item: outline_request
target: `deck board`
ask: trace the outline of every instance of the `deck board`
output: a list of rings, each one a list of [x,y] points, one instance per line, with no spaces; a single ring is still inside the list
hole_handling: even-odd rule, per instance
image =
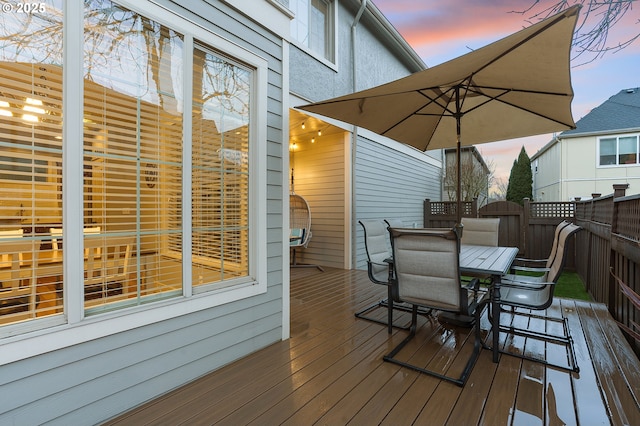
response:
[[[573,373],[503,354],[499,363],[493,363],[490,351],[483,350],[464,388],[393,364],[383,362],[381,358],[405,337],[407,331],[395,329],[389,335],[385,326],[355,318],[352,313],[386,297],[386,288],[369,282],[365,271],[291,269],[291,339],[269,346],[109,421],[109,425],[213,424],[224,425],[347,425],[393,425],[416,424],[442,425],[547,424],[639,424],[640,364],[603,305],[557,299],[546,314],[554,316],[567,315],[581,372]],[[474,343],[469,329],[441,325],[437,320],[420,316],[417,335],[400,353],[401,358],[451,374],[459,374]],[[538,356],[545,353],[555,363],[567,358],[564,346],[546,344],[501,334],[500,343],[503,348]],[[531,326],[559,333],[558,324],[534,319]],[[483,336],[490,337],[487,315],[482,320]],[[386,309],[380,308],[372,314],[382,319],[386,318]],[[400,312],[395,318],[407,323],[410,315]],[[515,324],[522,325],[528,320],[515,316]]]

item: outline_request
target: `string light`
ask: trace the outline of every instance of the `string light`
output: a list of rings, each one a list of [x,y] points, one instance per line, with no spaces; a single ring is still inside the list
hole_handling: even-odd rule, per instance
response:
[[[322,131],[320,130],[318,130],[318,136],[321,136],[322,135]]]
[[[302,127],[301,125],[302,129],[305,129],[306,125],[305,127],[305,122],[302,122]]]
[[[311,143],[315,143],[315,138],[312,138],[311,141]]]

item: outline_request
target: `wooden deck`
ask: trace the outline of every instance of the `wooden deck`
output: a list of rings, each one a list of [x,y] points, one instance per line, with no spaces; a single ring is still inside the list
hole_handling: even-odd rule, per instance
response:
[[[260,425],[374,425],[378,424],[399,425],[419,424],[478,425],[535,424],[640,425],[640,364],[603,305],[561,299],[549,309],[551,315],[568,315],[581,373],[572,373],[502,354],[499,364],[492,363],[490,350],[483,350],[466,385],[462,387],[382,361],[383,354],[387,353],[408,333],[399,329],[390,336],[384,326],[353,317],[355,311],[385,296],[386,288],[370,284],[365,271],[294,269],[291,275],[291,339],[274,344],[112,420],[109,425],[177,425],[181,424]],[[420,317],[418,336],[401,352],[414,362],[449,371],[460,371],[473,341],[468,329],[442,326],[436,320]],[[525,341],[513,338],[502,343],[522,351]],[[563,358],[564,348],[547,348],[549,358]],[[544,347],[525,342],[529,353],[541,352]]]

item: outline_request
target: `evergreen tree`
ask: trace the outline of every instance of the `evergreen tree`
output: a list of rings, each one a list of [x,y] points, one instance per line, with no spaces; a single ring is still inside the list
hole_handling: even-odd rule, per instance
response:
[[[507,191],[506,199],[522,205],[524,198],[532,199],[532,175],[530,159],[523,145],[517,160],[515,160],[511,170]]]

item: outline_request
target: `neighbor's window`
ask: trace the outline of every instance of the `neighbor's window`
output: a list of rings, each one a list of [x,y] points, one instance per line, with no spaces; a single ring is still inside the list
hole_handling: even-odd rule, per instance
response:
[[[638,135],[633,136],[615,137],[601,138],[599,141],[599,166],[620,165],[631,165],[638,164],[639,160],[639,156]]]
[[[333,41],[334,37],[333,2],[326,0],[291,0],[290,7],[295,16],[291,23],[291,34],[293,39],[316,54],[330,61],[334,62],[334,50]]]

